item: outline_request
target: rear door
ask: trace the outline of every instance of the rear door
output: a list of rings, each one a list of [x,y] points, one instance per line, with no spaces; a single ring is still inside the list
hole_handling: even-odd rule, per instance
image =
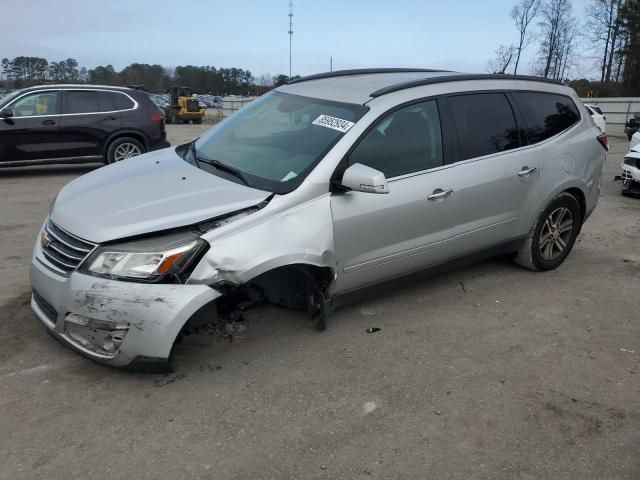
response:
[[[63,147],[60,143],[58,134],[60,115],[60,92],[55,90],[47,90],[29,93],[20,97],[6,107],[12,110],[13,117],[0,119],[0,161],[37,160],[64,156]]]
[[[69,156],[78,157],[102,156],[105,142],[111,134],[121,128],[122,122],[122,114],[116,108],[107,92],[96,90],[65,90],[63,96],[63,107],[60,122],[60,137],[65,146]]]
[[[458,151],[450,170],[453,191],[450,201],[453,212],[453,233],[455,238],[452,247],[452,256],[461,256],[515,239],[526,234],[530,226],[528,206],[532,205],[537,194],[540,175],[540,154],[537,149],[526,146],[525,136],[519,123],[520,113],[511,103],[506,92],[485,92],[450,96],[445,100],[448,120],[447,127],[455,129]]]

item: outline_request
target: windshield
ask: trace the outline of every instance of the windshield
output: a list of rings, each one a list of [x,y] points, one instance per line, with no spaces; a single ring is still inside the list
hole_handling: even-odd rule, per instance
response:
[[[322,158],[368,109],[361,105],[333,102],[277,92],[271,92],[252,102],[196,142],[195,149],[201,168],[216,173],[218,169],[204,162],[209,160],[240,172],[251,187],[281,193],[287,193],[295,189]]]
[[[10,93],[0,98],[0,107],[4,106],[9,102],[15,97],[22,92],[22,90],[18,90]]]

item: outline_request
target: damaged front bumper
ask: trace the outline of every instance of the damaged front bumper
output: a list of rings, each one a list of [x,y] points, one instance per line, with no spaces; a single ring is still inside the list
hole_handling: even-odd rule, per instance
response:
[[[623,184],[622,189],[622,193],[629,194],[640,195],[640,154],[636,154],[633,156],[627,156],[621,166],[621,177]]]
[[[38,258],[37,249],[32,260],[30,273],[32,290],[31,308],[53,336],[81,354],[98,362],[118,367],[127,367],[157,371],[169,369],[168,363],[173,343],[184,325],[195,315],[222,295],[206,285],[163,284],[149,284],[117,281],[91,276],[74,271],[67,277],[54,272]]]

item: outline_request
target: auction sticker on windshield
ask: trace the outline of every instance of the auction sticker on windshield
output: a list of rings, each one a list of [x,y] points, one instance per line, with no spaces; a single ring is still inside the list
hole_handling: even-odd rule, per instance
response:
[[[343,119],[326,115],[319,115],[311,124],[329,128],[345,133],[354,125],[354,123]]]

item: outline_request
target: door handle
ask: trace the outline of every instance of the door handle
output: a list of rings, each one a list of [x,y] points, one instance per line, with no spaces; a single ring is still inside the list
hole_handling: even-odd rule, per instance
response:
[[[57,123],[53,120],[44,120],[46,121],[42,121],[42,125],[48,126],[52,126],[56,124]]]
[[[104,119],[106,120],[117,120],[117,117],[115,116],[109,116]]]
[[[518,176],[521,177],[527,177],[533,173],[536,172],[537,168],[529,168],[528,166],[524,166],[521,171],[518,172]]]
[[[453,190],[451,189],[444,190],[440,188],[438,188],[434,190],[432,194],[428,195],[428,200],[433,201],[435,201],[443,199],[449,197],[453,192]]]

